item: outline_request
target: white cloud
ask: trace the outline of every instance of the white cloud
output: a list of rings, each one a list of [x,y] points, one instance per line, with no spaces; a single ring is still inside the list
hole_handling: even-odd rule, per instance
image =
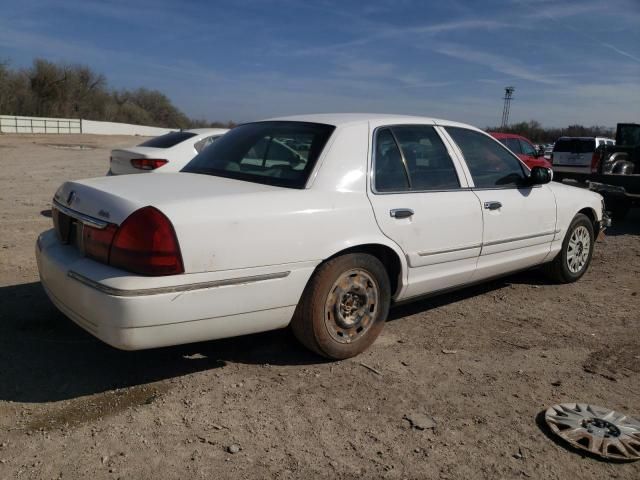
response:
[[[545,73],[541,73],[531,70],[519,62],[500,56],[491,53],[475,50],[462,46],[449,44],[438,46],[434,48],[436,52],[447,56],[468,62],[484,66],[496,72],[502,73],[508,76],[537,83],[552,85],[563,83],[557,77],[553,77]]]

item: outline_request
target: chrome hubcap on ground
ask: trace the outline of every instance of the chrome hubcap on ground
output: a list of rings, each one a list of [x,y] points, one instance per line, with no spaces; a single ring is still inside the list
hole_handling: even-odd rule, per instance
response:
[[[588,260],[591,240],[587,228],[581,225],[576,228],[572,233],[567,248],[567,266],[572,273],[578,273],[584,268]]]
[[[640,460],[640,423],[624,414],[608,409],[586,404],[560,404],[549,408],[545,414],[546,423],[554,433],[575,447],[606,458],[625,460]]]
[[[378,303],[378,286],[369,273],[360,269],[353,269],[342,274],[334,283],[330,291],[325,304],[325,324],[329,333],[333,339],[340,343],[351,343],[364,335],[373,323],[377,313]]]

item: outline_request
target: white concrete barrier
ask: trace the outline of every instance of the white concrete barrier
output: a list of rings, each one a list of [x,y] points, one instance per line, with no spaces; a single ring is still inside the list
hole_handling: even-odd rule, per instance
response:
[[[95,121],[91,120],[18,116],[0,115],[0,133],[34,133],[57,134],[77,134],[126,135],[155,136],[161,135],[176,129],[163,128],[122,123]]]
[[[129,135],[152,136],[162,135],[176,129],[172,129],[146,126],[122,123],[95,121],[81,119],[81,127],[82,133],[91,134],[114,135]]]

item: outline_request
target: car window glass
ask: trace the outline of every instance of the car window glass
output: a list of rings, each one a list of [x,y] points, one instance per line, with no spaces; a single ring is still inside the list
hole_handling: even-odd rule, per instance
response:
[[[194,144],[194,147],[197,152],[201,152],[201,151],[220,137],[220,135],[211,135],[213,136],[206,137],[202,139]]]
[[[531,156],[535,156],[537,152],[535,148],[529,143],[523,140],[519,140],[521,147],[522,153],[525,155]]]
[[[479,188],[493,188],[516,187],[522,185],[525,177],[521,162],[515,157],[498,142],[480,132],[458,127],[447,127],[446,130],[461,150],[474,181],[475,186]]]
[[[375,155],[375,170],[374,175],[376,191],[383,192],[394,192],[405,191],[409,189],[409,185],[406,172],[399,149],[391,132],[389,129],[382,129],[376,134]]]
[[[521,146],[517,138],[507,138],[503,143],[513,152],[517,154],[522,153]]]
[[[169,148],[174,146],[184,141],[189,138],[193,137],[197,135],[196,133],[184,131],[174,131],[161,136],[155,137],[140,144],[138,146],[150,147],[159,148]]]
[[[301,122],[272,121],[251,123],[239,126],[219,138],[195,157],[182,171],[186,172],[206,174],[273,185],[298,188],[304,187],[314,165],[335,128],[329,125]],[[290,146],[293,141],[295,146]]]
[[[409,174],[411,190],[442,190],[459,188],[460,184],[455,168],[444,144],[433,127],[425,125],[406,125],[390,127],[395,136],[403,153]]]

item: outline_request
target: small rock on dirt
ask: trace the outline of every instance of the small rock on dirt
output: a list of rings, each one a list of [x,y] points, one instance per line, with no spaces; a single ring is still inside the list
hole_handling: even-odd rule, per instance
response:
[[[240,452],[241,448],[240,446],[236,444],[233,444],[227,447],[227,452],[231,454],[235,454]]]
[[[436,423],[434,419],[427,415],[417,412],[413,412],[409,414],[405,414],[403,418],[409,422],[412,428],[420,430],[433,429],[436,427]]]

